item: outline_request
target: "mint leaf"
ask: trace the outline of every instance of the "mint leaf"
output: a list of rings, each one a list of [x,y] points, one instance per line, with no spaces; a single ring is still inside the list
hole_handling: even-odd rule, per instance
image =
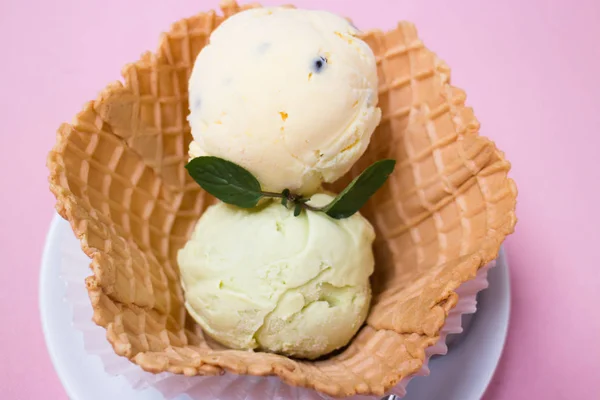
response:
[[[303,208],[301,203],[297,203],[295,206],[294,210],[294,214],[292,214],[296,217],[300,215],[302,211],[302,207]]]
[[[247,170],[229,161],[217,157],[207,156],[193,158],[186,166],[186,168],[191,177],[207,192],[225,203],[237,206],[243,208],[251,208],[257,205],[262,196],[261,187],[257,179]]]
[[[281,204],[285,207],[287,207],[288,199],[289,194],[290,196],[290,190],[286,188],[287,189],[284,189],[282,193],[282,197]]]
[[[378,161],[371,165],[356,178],[330,203],[321,210],[331,217],[337,219],[341,219],[349,217],[356,213],[368,200],[385,182],[394,169],[397,161],[390,159]]]

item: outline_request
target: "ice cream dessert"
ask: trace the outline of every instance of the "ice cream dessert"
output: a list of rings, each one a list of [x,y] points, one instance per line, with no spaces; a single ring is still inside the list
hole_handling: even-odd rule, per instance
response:
[[[192,157],[207,155],[223,158],[242,166],[254,174],[266,191],[280,192],[285,188],[304,195],[314,194],[323,182],[332,182],[344,175],[365,151],[371,136],[381,117],[378,101],[376,61],[371,48],[357,36],[358,30],[345,19],[327,12],[281,8],[259,8],[242,12],[227,19],[212,33],[209,44],[198,54],[189,83],[190,122],[193,138],[189,151]]]
[[[355,35],[359,32],[346,20],[331,13],[285,8],[267,8],[244,11],[226,20],[212,33],[209,43],[197,56],[189,82],[190,123],[193,137],[187,170],[203,188],[223,201],[207,210],[201,217],[190,240],[177,254],[187,310],[209,336],[226,346],[236,349],[255,349],[302,358],[314,359],[346,345],[363,323],[368,312],[371,295],[369,279],[374,267],[372,245],[376,234],[369,222],[356,212],[318,212],[318,207],[328,205],[335,197],[322,193],[321,183],[334,181],[344,175],[365,151],[382,114],[377,104],[377,78],[375,58],[369,46]],[[259,193],[283,196],[283,200],[254,201]],[[251,201],[237,201],[233,198],[242,190],[249,190]]]
[[[116,354],[159,376],[138,372],[138,383],[168,389],[169,397],[185,391],[227,396],[234,381],[237,394],[258,383],[262,393],[277,393],[286,398],[338,397],[358,395],[381,397],[399,382],[393,393],[401,394],[410,376],[420,375],[438,337],[444,336],[456,303],[456,288],[476,276],[481,267],[495,257],[503,240],[514,229],[516,188],[507,174],[511,165],[494,143],[479,134],[479,124],[473,110],[465,104],[465,91],[451,85],[450,68],[425,46],[414,25],[403,21],[388,31],[370,30],[362,35],[376,55],[382,88],[379,94],[382,114],[391,118],[375,132],[363,158],[350,172],[352,179],[365,169],[365,162],[395,157],[402,168],[389,177],[389,185],[361,209],[375,228],[376,284],[367,322],[340,354],[311,362],[257,351],[232,351],[215,344],[186,311],[176,254],[191,236],[195,226],[216,195],[205,189],[199,190],[185,174],[191,130],[186,121],[188,106],[187,83],[194,61],[216,27],[250,5],[240,6],[233,0],[223,0],[221,11],[202,12],[177,21],[162,35],[158,49],[125,66],[122,83],[108,83],[101,94],[60,127],[55,145],[49,157],[50,188],[56,197],[57,212],[68,221],[92,264],[86,285],[91,305],[74,298],[77,306],[92,306],[94,322],[102,327]],[[287,384],[314,389],[289,388],[278,380],[245,379],[228,374],[218,379],[184,379],[180,375],[216,375],[225,371],[245,375],[274,374]],[[102,360],[113,362],[102,345]],[[262,251],[270,245],[266,243],[255,251]]]
[[[304,358],[314,358],[344,346],[354,335],[363,323],[368,311],[370,299],[369,276],[373,273],[374,261],[371,246],[375,236],[373,228],[367,220],[358,213],[347,219],[335,220],[322,213],[308,211],[297,217],[293,217],[293,211],[272,200],[258,209],[247,210],[220,203],[209,208],[198,222],[191,239],[178,254],[182,284],[186,294],[186,308],[207,334],[226,346],[236,349],[256,349]],[[331,200],[331,196],[318,194],[310,202],[314,204],[324,204]]]

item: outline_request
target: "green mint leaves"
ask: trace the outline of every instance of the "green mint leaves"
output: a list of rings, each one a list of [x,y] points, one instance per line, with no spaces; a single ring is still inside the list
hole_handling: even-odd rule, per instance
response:
[[[299,216],[303,209],[324,212],[332,218],[341,219],[349,217],[356,213],[385,182],[394,169],[396,161],[388,159],[375,162],[356,178],[330,203],[323,207],[315,207],[306,203],[311,199],[291,193],[287,188],[280,193],[265,192],[261,190],[260,183],[250,172],[234,163],[217,157],[204,156],[192,159],[186,166],[189,174],[204,190],[225,203],[237,206],[241,208],[254,208],[263,197],[270,197],[281,198],[282,205],[293,207],[295,216]]]
[[[333,218],[338,219],[348,218],[357,212],[368,200],[385,182],[394,169],[397,161],[390,159],[386,159],[375,162],[365,170],[348,185],[333,201],[323,208],[323,211]]]
[[[259,182],[250,172],[234,163],[217,157],[204,156],[193,159],[185,166],[191,176],[204,190],[225,203],[234,205],[243,208],[251,208],[255,206],[263,196]]]

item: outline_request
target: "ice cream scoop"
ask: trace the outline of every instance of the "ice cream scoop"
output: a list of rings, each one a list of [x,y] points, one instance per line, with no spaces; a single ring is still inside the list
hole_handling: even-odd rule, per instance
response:
[[[375,236],[373,228],[367,220],[359,214],[343,220],[335,220],[320,212],[306,211],[294,218],[293,211],[276,202],[268,202],[259,209],[248,210],[220,203],[210,207],[200,219],[190,240],[177,254],[188,312],[201,326],[205,333],[226,346],[236,349],[255,349],[304,358],[315,358],[346,345],[366,319],[370,301],[369,277],[373,272],[374,260],[371,246]],[[318,194],[310,201],[314,205],[324,205],[333,199],[330,195]]]
[[[364,152],[381,117],[378,102],[376,60],[369,46],[357,36],[358,30],[345,19],[327,12],[284,8],[264,8],[244,11],[227,19],[211,35],[210,42],[199,54],[195,62],[189,83],[189,120],[194,141],[190,144],[190,157],[209,155],[226,159],[244,167],[254,174],[266,191],[280,192],[286,188],[296,193],[310,195],[317,191],[322,182],[333,182],[345,174]]]

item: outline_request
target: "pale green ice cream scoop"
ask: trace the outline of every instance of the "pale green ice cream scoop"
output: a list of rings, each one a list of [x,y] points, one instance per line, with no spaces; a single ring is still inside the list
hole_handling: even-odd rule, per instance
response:
[[[296,357],[313,359],[346,345],[362,325],[367,315],[371,296],[369,279],[374,267],[372,245],[375,235],[371,224],[358,213],[347,219],[335,220],[320,212],[305,211],[298,217],[278,202],[268,202],[258,209],[246,210],[220,203],[209,208],[200,219],[190,240],[177,254],[188,312],[213,339],[233,349],[254,349],[278,353]],[[311,205],[327,204],[333,197],[324,194],[314,195]]]

